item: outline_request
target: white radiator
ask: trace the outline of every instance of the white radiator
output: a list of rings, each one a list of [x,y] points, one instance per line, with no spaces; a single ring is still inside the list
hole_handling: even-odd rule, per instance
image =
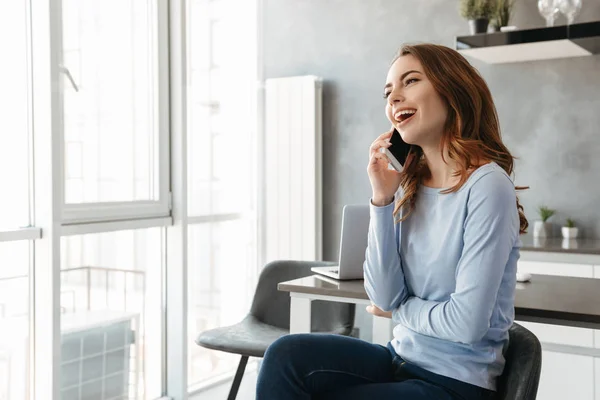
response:
[[[265,215],[265,262],[287,259],[300,260],[322,260],[322,80],[314,76],[300,76],[266,80],[265,103],[265,191],[264,195]]]

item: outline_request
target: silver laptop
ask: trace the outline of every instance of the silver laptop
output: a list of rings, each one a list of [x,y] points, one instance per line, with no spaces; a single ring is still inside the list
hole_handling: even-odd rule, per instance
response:
[[[344,280],[363,279],[363,267],[368,240],[368,232],[370,220],[370,213],[369,205],[345,205],[343,210],[338,266],[313,267],[311,271],[339,280]]]

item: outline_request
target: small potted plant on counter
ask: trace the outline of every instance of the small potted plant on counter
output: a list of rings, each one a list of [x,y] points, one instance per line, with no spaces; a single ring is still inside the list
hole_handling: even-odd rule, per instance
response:
[[[460,13],[462,17],[468,20],[471,34],[486,33],[488,28],[489,21],[494,16],[494,10],[495,0],[461,0],[460,5]]]
[[[568,239],[574,239],[577,237],[578,233],[578,229],[575,225],[575,223],[573,219],[568,218],[565,224],[561,229],[562,234],[563,238]]]
[[[499,30],[504,31],[516,30],[516,26],[509,26],[510,19],[512,15],[514,6],[516,0],[495,0],[494,11],[494,24]]]
[[[552,224],[548,220],[555,214],[555,210],[551,209],[546,206],[540,206],[538,209],[538,213],[541,219],[534,222],[534,228],[533,237],[548,237],[552,236]]]

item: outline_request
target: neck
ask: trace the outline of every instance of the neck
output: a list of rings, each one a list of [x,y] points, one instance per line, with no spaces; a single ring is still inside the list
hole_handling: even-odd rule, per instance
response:
[[[459,179],[452,174],[457,170],[457,165],[455,161],[451,160],[446,149],[444,149],[443,156],[439,146],[435,146],[431,147],[422,147],[427,165],[431,175],[422,183],[426,186],[437,188],[448,188],[455,185]]]

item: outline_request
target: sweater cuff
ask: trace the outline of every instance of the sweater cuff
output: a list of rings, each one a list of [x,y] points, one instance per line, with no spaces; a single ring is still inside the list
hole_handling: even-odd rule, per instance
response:
[[[372,197],[369,201],[371,215],[378,214],[384,214],[388,213],[393,212],[393,211],[395,204],[395,195],[391,202],[387,205],[383,206],[375,206],[372,202]]]

